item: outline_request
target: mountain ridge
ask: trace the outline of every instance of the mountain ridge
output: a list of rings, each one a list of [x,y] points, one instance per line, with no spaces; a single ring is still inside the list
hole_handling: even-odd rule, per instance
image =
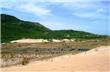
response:
[[[19,19],[14,16],[9,15],[5,14],[1,14],[1,42],[10,42],[8,41],[24,38],[29,38],[40,39],[38,38],[47,39],[62,39],[66,38],[69,39],[73,38],[82,39],[86,39],[97,38],[101,36],[102,35],[98,35],[87,32],[82,31],[70,30],[52,30],[48,28],[37,22],[24,21]]]

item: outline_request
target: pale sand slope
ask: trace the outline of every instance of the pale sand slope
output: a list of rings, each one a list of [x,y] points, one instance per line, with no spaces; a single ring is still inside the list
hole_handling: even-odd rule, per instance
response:
[[[54,58],[49,60],[43,61],[37,61],[29,64],[25,66],[15,66],[4,68],[3,67],[2,72],[110,72],[110,46],[100,46],[102,47],[98,47],[97,50],[95,49],[89,51],[85,53],[81,53],[76,55],[66,55]]]

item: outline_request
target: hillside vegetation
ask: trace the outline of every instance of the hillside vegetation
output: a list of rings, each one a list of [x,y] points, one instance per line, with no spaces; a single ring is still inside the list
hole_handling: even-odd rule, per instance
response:
[[[39,23],[37,22],[35,22],[23,21],[13,16],[4,14],[1,14],[1,42],[10,42],[8,41],[24,38],[32,38],[37,39],[41,38],[46,39],[62,39],[66,38],[69,39],[73,38],[78,39],[87,39],[102,38],[106,37],[108,36],[97,35],[90,33],[81,31],[69,30],[51,30],[48,28],[47,28]]]

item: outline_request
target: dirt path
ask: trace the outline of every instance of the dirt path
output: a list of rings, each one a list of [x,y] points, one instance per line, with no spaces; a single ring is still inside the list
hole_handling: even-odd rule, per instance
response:
[[[103,47],[99,47],[95,49],[89,51],[85,53],[86,52],[75,55],[66,55],[54,58],[44,61],[38,61],[27,64],[29,65],[23,66],[15,66],[4,68],[3,67],[2,72],[110,72],[110,46],[101,46]]]

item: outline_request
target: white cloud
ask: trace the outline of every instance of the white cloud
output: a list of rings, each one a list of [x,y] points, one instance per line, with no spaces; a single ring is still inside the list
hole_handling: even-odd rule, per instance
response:
[[[63,3],[63,6],[71,10],[76,10],[87,9],[90,8],[88,9],[92,8],[96,8],[97,6],[95,3],[91,2],[78,2],[70,3],[66,2],[68,3]]]
[[[51,14],[51,10],[45,8],[40,6],[36,6],[35,4],[28,4],[24,5],[21,5],[17,8],[20,10],[24,12],[26,12],[34,14],[40,17],[47,15],[50,15]]]
[[[102,7],[100,2],[97,2],[99,0],[96,0],[96,2],[93,1],[94,2],[90,1],[92,2],[85,2],[87,1],[81,2],[82,1],[72,3],[68,3],[67,1],[67,3],[63,3],[63,6],[68,9],[72,12],[72,15],[74,15],[78,17],[85,18],[97,18],[101,16],[102,14],[103,16],[105,12],[106,14],[106,10]]]
[[[70,2],[68,3],[73,2],[71,3],[80,2],[91,2],[104,1],[109,1],[107,0],[30,0],[32,1],[24,0],[9,0],[11,1],[7,0],[0,0],[0,2],[32,2],[30,3],[34,2],[32,3],[39,2],[51,2],[55,3],[53,2],[61,3]]]
[[[102,14],[106,12],[103,8],[99,8],[91,12],[86,11],[86,10],[82,12],[80,11],[74,12],[73,15],[84,18],[92,18],[90,17],[96,18],[102,16],[100,15],[104,15]]]
[[[100,8],[95,11],[98,13],[104,13],[106,11],[102,8]]]
[[[90,2],[103,1],[109,1],[107,0],[36,0],[39,2],[64,2],[62,3],[67,2]]]
[[[84,30],[83,26],[81,26],[78,24],[69,24],[64,22],[52,21],[40,21],[40,23],[53,30],[62,30],[60,29],[65,30],[69,29],[76,30]]]
[[[79,17],[86,18],[96,16],[96,14],[94,13],[74,13],[72,14]]]
[[[23,12],[33,14],[40,17],[46,16],[51,14],[51,10],[47,9],[45,6],[41,5],[37,5],[37,3],[33,1],[36,1],[34,0],[31,2],[27,1],[26,3],[25,0],[23,1],[15,1],[17,0],[13,1],[13,0],[10,2],[4,1],[0,3],[3,5],[0,5],[4,8],[15,10],[21,12]]]

